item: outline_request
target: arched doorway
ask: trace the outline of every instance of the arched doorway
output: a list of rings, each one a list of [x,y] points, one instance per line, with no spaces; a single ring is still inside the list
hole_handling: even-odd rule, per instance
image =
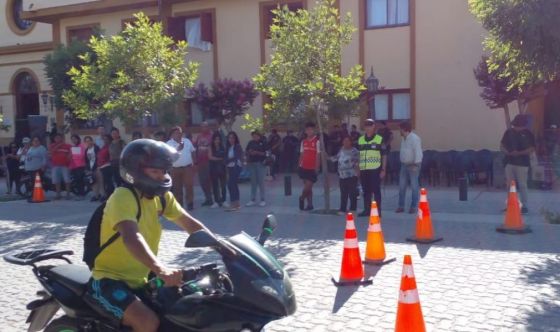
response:
[[[29,136],[31,132],[28,120],[29,115],[39,115],[40,110],[39,97],[37,83],[33,75],[26,71],[24,71],[16,75],[12,86],[15,97],[16,114],[15,115],[15,139],[19,142],[24,137]]]

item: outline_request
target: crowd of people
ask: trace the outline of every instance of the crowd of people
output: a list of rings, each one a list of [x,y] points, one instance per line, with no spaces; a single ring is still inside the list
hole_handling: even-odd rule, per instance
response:
[[[181,158],[174,162],[170,174],[173,181],[172,191],[180,204],[188,210],[194,210],[194,184],[196,175],[205,199],[200,206],[234,211],[242,207],[238,184],[243,173],[250,178],[250,196],[245,206],[266,206],[266,193],[265,178],[275,178],[279,172],[296,172],[303,182],[303,188],[299,200],[299,209],[306,211],[313,210],[313,187],[321,170],[321,152],[325,152],[329,161],[329,171],[338,173],[341,198],[339,212],[356,211],[359,192],[363,191],[364,207],[361,216],[369,215],[369,203],[374,197],[380,207],[382,202],[380,185],[386,171],[386,155],[390,151],[393,134],[384,122],[378,122],[368,119],[363,123],[364,135],[360,133],[356,125],[334,125],[329,132],[323,134],[325,148],[321,147],[319,134],[314,123],[306,123],[303,131],[297,136],[291,129],[282,137],[276,129],[272,129],[268,137],[259,131],[253,131],[249,142],[243,147],[236,132],[213,131],[206,122],[201,123],[200,130],[194,139],[179,126],[174,127],[167,133],[160,131],[153,134],[153,139],[164,142],[178,151]],[[20,194],[22,176],[33,179],[37,173],[44,179],[49,177],[56,194],[55,199],[62,199],[62,191],[66,192],[65,198],[85,199],[87,193],[92,190],[91,201],[105,201],[115,189],[123,184],[119,158],[126,144],[117,128],[107,128],[99,126],[96,137],[72,135],[70,144],[66,143],[63,134],[52,135],[50,144],[43,145],[42,137],[23,138],[21,146],[14,142],[4,149],[3,159],[7,173],[7,194]],[[407,165],[401,169],[399,212],[403,211],[406,186],[409,181],[413,192],[410,212],[413,213],[418,200],[418,177],[422,154],[420,139],[411,132],[410,124],[404,122],[401,127],[404,155],[401,159]],[[133,132],[132,140],[142,139],[141,132]]]

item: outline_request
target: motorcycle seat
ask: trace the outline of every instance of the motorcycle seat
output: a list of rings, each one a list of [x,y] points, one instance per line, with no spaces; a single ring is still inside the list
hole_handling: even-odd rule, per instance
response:
[[[53,267],[50,271],[50,277],[57,281],[69,289],[78,296],[82,296],[86,290],[86,286],[88,282],[91,277],[91,273],[87,266],[68,264],[64,265],[60,265]]]

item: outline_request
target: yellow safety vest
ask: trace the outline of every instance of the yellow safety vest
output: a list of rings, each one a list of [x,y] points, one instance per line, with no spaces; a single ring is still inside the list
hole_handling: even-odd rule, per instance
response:
[[[360,170],[371,170],[378,169],[381,165],[381,160],[382,140],[383,140],[382,136],[376,134],[371,140],[367,141],[365,135],[361,136],[358,141],[358,146],[360,157],[359,166]]]

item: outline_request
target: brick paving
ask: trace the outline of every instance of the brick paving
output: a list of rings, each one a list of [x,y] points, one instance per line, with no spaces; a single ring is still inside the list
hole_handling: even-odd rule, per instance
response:
[[[423,313],[428,331],[560,331],[560,225],[547,225],[536,211],[542,206],[554,206],[559,200],[559,193],[531,193],[531,213],[526,219],[535,232],[521,236],[499,234],[493,230],[502,220],[501,210],[506,193],[478,189],[470,191],[471,201],[458,203],[456,190],[438,189],[429,191],[436,231],[445,241],[431,245],[416,245],[403,241],[413,232],[414,216],[394,213],[396,189],[389,187],[385,190],[383,226],[388,256],[397,257],[397,262],[381,267],[366,267],[366,273],[373,278],[373,284],[365,287],[333,287],[329,276],[339,272],[344,226],[343,217],[318,215],[299,212],[295,206],[296,196],[286,197],[282,195],[280,180],[269,186],[269,206],[262,208],[243,208],[239,212],[231,213],[197,207],[194,214],[220,235],[229,236],[243,230],[256,234],[266,213],[275,211],[280,225],[268,245],[269,249],[284,263],[291,276],[298,303],[296,315],[269,324],[265,331],[390,331],[394,328],[403,254],[412,255]],[[95,205],[88,202],[61,201],[32,205],[22,201],[0,203],[0,255],[11,251],[47,246],[74,249],[76,262],[81,257],[82,235],[86,223]],[[39,288],[29,268],[16,266],[0,261],[0,307],[0,331],[22,331],[26,329],[26,306]],[[162,239],[159,255],[170,264],[184,266],[217,258],[206,250],[189,250],[182,248],[187,235],[170,224]],[[362,218],[356,221],[363,254],[365,248],[367,220]],[[247,197],[248,187],[242,186],[242,197]],[[319,196],[315,206],[322,205]]]

